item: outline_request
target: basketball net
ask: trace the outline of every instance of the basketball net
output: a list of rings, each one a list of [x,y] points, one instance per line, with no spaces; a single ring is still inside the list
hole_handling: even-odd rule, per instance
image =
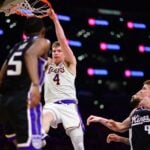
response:
[[[36,17],[41,18],[48,16],[47,14],[48,10],[52,8],[50,2],[47,0],[21,0],[21,1],[17,3],[13,3],[13,2],[1,8],[0,7],[0,12],[4,12],[6,16],[8,16],[14,14],[15,14],[28,17],[34,17],[32,16]]]

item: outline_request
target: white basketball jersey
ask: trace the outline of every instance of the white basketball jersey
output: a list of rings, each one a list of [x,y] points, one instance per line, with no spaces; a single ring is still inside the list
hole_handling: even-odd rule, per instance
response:
[[[52,64],[49,65],[47,70],[45,74],[44,94],[45,102],[45,103],[49,103],[54,102],[60,100],[68,99],[72,99],[77,100],[76,96],[75,81],[75,75],[72,74],[67,68],[64,63],[61,63],[58,65],[52,63]]]

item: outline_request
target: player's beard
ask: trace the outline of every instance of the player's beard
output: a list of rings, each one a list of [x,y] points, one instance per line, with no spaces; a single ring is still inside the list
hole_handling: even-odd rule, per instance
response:
[[[136,108],[138,105],[140,101],[140,99],[136,98],[133,96],[130,101],[130,105],[132,108]]]

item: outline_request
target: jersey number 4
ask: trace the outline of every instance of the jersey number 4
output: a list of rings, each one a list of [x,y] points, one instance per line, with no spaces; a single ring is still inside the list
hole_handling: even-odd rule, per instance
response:
[[[7,71],[7,75],[12,76],[20,75],[22,70],[22,62],[20,60],[16,60],[17,57],[22,55],[22,52],[15,52],[11,57],[9,61],[8,62],[8,66],[12,66],[14,68],[12,69],[9,68]]]
[[[56,85],[60,85],[60,84],[59,80],[60,82],[59,75],[60,74],[56,74],[53,79],[54,82],[56,82]]]

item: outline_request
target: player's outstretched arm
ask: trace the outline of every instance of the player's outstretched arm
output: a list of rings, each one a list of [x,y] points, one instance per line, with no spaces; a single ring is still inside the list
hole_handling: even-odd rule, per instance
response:
[[[48,14],[52,21],[53,21],[55,28],[56,35],[58,40],[65,55],[65,61],[69,63],[69,65],[71,64],[75,64],[76,66],[76,59],[74,55],[72,50],[68,44],[64,31],[58,19],[58,18],[53,9],[49,11]]]
[[[116,134],[113,133],[108,135],[106,141],[108,142],[106,143],[115,142],[120,142],[125,144],[130,145],[129,140],[128,138],[121,136],[120,136]]]
[[[129,126],[129,118],[126,119],[122,122],[118,122],[111,119],[109,119],[105,118],[92,115],[88,117],[87,121],[87,125],[89,125],[93,122],[98,122],[102,124],[108,128],[114,131],[119,132],[126,132],[124,131],[128,130]]]
[[[41,96],[39,87],[39,83],[38,66],[38,58],[41,57],[45,57],[43,56],[47,57],[48,51],[50,46],[50,42],[45,39],[41,38],[39,39],[35,42],[32,45],[26,52],[25,55],[25,59],[26,65],[31,81],[32,84],[31,85],[30,94],[31,92],[30,100],[28,100],[30,105],[30,107],[34,107],[40,102],[41,98]]]

